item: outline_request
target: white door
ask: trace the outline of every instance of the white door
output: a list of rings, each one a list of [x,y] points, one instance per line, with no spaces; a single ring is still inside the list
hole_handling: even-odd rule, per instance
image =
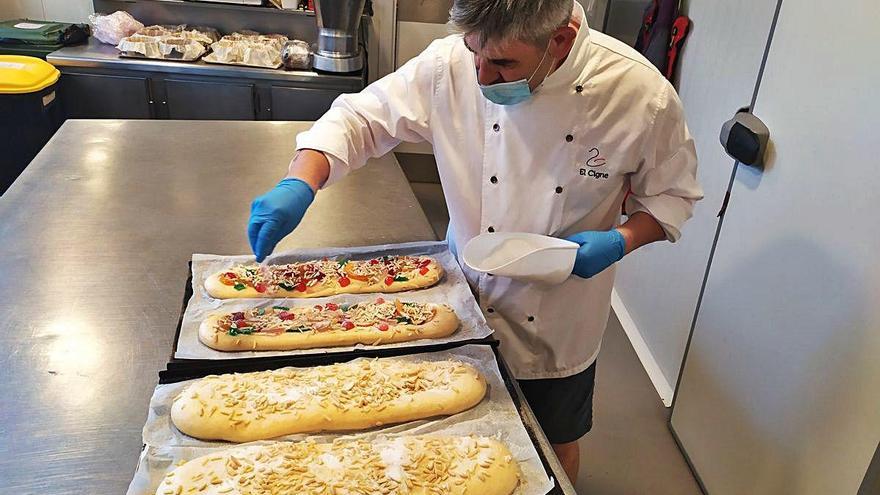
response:
[[[880,58],[879,1],[859,0],[843,3],[814,0],[784,1],[754,111],[770,128],[772,144],[764,174],[739,166],[671,418],[671,424],[709,494],[856,494],[880,439],[880,224],[877,213],[880,190]]]

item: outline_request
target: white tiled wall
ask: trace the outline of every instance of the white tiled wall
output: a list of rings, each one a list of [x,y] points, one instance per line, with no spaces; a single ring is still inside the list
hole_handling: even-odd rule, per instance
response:
[[[0,19],[24,18],[70,22],[86,22],[89,14],[93,12],[92,0],[0,0]]]
[[[27,18],[41,19],[43,16],[43,9],[41,0],[2,0],[0,3],[0,19]]]

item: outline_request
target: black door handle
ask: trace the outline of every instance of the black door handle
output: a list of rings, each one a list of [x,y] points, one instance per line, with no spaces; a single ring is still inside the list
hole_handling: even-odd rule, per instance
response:
[[[770,135],[769,129],[759,118],[746,110],[740,110],[734,117],[723,124],[720,135],[720,141],[722,146],[729,155],[740,163],[762,169],[764,165],[763,161]]]

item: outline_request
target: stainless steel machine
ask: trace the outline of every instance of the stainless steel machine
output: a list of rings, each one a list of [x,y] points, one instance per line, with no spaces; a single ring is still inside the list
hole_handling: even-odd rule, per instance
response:
[[[359,39],[359,31],[360,21],[366,0],[316,0],[315,4],[318,30],[318,46],[313,58],[313,68],[322,71],[343,73],[361,70],[364,64]]]

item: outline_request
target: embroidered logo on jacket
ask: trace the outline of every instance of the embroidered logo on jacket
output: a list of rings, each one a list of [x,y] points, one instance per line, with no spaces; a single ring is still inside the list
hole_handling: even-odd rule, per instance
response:
[[[608,179],[609,175],[608,173],[602,172],[595,170],[596,167],[600,167],[606,164],[605,158],[601,155],[599,150],[596,146],[589,150],[589,155],[584,166],[587,168],[579,168],[579,175],[590,177],[594,179]]]

